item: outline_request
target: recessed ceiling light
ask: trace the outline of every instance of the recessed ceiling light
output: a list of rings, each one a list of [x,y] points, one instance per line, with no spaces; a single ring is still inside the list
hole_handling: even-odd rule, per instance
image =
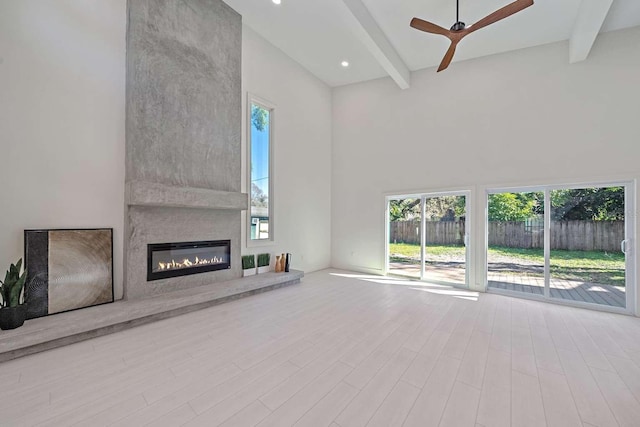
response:
[[[272,0],[273,3],[277,5],[280,5],[281,4],[281,0]]]
[[[349,62],[347,61],[342,61],[341,63],[342,67],[349,67]]]

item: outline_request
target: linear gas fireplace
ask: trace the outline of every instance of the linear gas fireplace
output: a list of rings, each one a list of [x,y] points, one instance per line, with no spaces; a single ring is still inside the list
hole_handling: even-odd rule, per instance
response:
[[[230,260],[231,256],[231,247],[230,240],[221,240],[217,241],[210,241],[152,244],[148,244],[147,271],[147,281],[207,272],[231,268]]]

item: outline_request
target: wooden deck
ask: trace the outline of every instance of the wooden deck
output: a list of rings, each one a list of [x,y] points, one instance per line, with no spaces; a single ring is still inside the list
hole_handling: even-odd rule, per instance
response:
[[[625,288],[623,287],[569,280],[556,279],[552,278],[550,284],[550,296],[554,298],[625,308],[626,304]],[[518,292],[542,295],[544,294],[544,279],[539,277],[534,277],[513,275],[493,274],[489,273],[488,288],[503,289]]]
[[[590,303],[622,308],[626,307],[625,287],[551,278],[550,296],[557,299]],[[531,294],[544,295],[544,278],[538,276],[525,274],[514,274],[489,272],[488,281],[489,288],[500,289]],[[465,268],[441,266],[426,272],[425,281],[445,282],[456,285],[465,285]],[[390,273],[420,279],[420,264],[399,263],[390,263]]]

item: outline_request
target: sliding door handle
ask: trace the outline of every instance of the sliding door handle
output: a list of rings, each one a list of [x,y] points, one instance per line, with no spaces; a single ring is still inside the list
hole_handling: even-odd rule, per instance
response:
[[[626,255],[627,253],[627,241],[626,239],[621,242],[621,252]]]

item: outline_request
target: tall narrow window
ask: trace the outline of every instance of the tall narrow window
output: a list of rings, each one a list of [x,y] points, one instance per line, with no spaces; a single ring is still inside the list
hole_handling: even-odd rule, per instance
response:
[[[249,150],[249,161],[250,209],[248,217],[249,223],[249,241],[273,241],[273,214],[272,158],[272,144],[274,107],[250,97]]]

